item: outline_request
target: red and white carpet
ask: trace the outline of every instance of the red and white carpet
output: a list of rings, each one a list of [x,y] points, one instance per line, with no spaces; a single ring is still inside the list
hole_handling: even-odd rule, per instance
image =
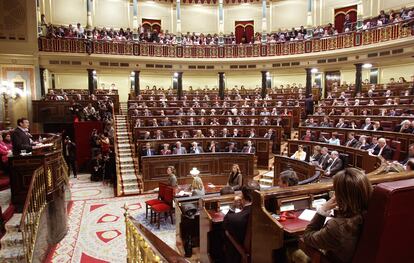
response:
[[[153,231],[163,240],[172,247],[175,248],[175,225],[171,225],[170,221],[164,223],[159,230],[149,224],[145,217],[145,200],[155,198],[155,195],[148,195],[114,198],[112,188],[99,183],[90,183],[86,175],[80,175],[79,180],[71,179],[72,202],[69,206],[68,216],[68,232],[64,239],[52,250],[46,262],[66,263],[67,262],[95,263],[106,262],[126,262],[125,224],[123,206],[127,202],[129,207],[129,211],[131,215],[137,218],[144,224]]]

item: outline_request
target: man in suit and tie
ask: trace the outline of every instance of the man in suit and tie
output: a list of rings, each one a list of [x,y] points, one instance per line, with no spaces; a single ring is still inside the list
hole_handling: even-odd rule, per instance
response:
[[[386,143],[386,142],[385,138],[379,138],[378,141],[378,145],[373,149],[372,154],[373,155],[377,156],[381,156],[385,159],[387,160],[391,160],[393,156],[393,151]]]
[[[187,151],[185,147],[182,147],[182,145],[180,141],[178,141],[177,143],[176,141],[176,146],[173,151],[173,154],[177,154],[178,155],[183,154],[187,154]]]
[[[234,129],[233,132],[232,136],[230,137],[237,138],[235,137],[240,137],[242,136],[238,133],[238,129]]]
[[[237,243],[243,245],[245,242],[246,232],[248,228],[248,223],[250,219],[251,215],[252,193],[254,189],[249,187],[243,186],[241,190],[242,194],[242,197],[235,197],[234,203],[229,211],[225,216],[223,222],[223,227],[227,233],[235,239]],[[241,258],[239,254],[227,237],[225,241],[226,255],[226,262],[241,262]],[[236,209],[242,210],[236,214]]]
[[[197,142],[193,142],[191,147],[190,149],[190,153],[195,154],[199,154],[204,152],[202,147],[200,145],[199,147]]]
[[[327,168],[327,163],[328,163],[330,156],[329,158],[328,148],[326,147],[322,147],[321,150],[321,155],[318,161],[317,162],[313,162],[315,165],[324,170]]]
[[[339,157],[339,153],[336,151],[332,151],[330,160],[328,162],[327,167],[325,171],[325,175],[331,177],[341,170],[343,169],[343,163],[341,159]]]
[[[171,122],[168,117],[165,117],[163,121],[161,122],[161,126],[171,126]]]
[[[66,136],[64,143],[63,155],[66,162],[68,166],[68,173],[70,176],[70,169],[72,169],[74,176],[74,178],[77,178],[76,159],[76,144],[73,142],[71,140],[69,136]]]
[[[274,136],[274,132],[273,129],[269,129],[265,135],[264,134],[264,138],[268,139],[273,140],[275,135]]]
[[[33,143],[32,136],[28,131],[30,123],[29,122],[27,118],[19,118],[17,121],[17,125],[18,125],[14,130],[11,137],[12,141],[13,149],[13,154],[16,155],[20,155],[22,151],[26,151],[28,153],[32,151],[35,144]]]
[[[192,118],[191,116],[187,124],[187,125],[192,126],[196,125],[196,121],[195,123],[193,116]]]
[[[165,138],[164,137],[164,136],[161,130],[156,130],[156,135],[155,133],[154,139],[160,140]]]
[[[361,127],[361,129],[366,130],[372,130],[372,125],[371,120],[370,118],[366,118],[365,121],[365,122]]]
[[[229,132],[228,134],[228,129],[227,128],[223,128],[222,133],[222,137],[225,138],[230,137]]]
[[[344,118],[340,118],[338,122],[335,127],[338,128],[346,128],[347,126],[344,121]]]
[[[245,153],[253,153],[254,155],[255,151],[255,147],[253,146],[251,141],[249,141],[251,140],[247,141],[247,144],[244,148],[243,146],[242,152]]]
[[[142,150],[141,155],[142,156],[154,156],[155,154],[155,150],[151,148],[151,143],[147,142],[145,145],[145,149]]]
[[[356,140],[353,132],[350,132],[348,135],[348,139],[345,144],[346,147],[355,147],[355,146],[358,141],[359,140]]]
[[[238,150],[235,143],[234,142],[230,142],[228,146],[226,147],[225,152],[233,153],[238,152]]]

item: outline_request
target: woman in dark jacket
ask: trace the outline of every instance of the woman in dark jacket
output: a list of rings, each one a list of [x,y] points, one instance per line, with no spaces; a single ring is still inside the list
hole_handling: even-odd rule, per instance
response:
[[[230,173],[227,185],[231,187],[232,187],[233,190],[239,190],[242,186],[242,175],[238,164],[233,164],[232,168],[232,172]]]

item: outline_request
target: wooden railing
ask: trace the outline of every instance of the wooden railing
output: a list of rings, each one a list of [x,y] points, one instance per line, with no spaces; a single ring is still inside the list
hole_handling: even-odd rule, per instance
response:
[[[397,39],[409,37],[413,34],[411,20],[378,27],[363,31],[356,31],[323,38],[317,38],[301,41],[292,41],[281,43],[251,44],[237,45],[201,45],[197,46],[189,45],[168,45],[153,43],[143,43],[131,41],[116,42],[112,41],[93,40],[62,38],[55,38],[53,39],[41,37],[38,39],[39,51],[48,52],[82,53],[93,54],[124,55],[150,57],[189,58],[238,58],[259,57],[280,56],[311,53],[343,49],[366,45],[372,45]]]
[[[127,258],[127,263],[141,263],[174,262],[179,263],[190,262],[183,257],[161,240],[158,237],[129,215],[127,206],[125,206],[125,212],[126,236]]]
[[[38,235],[39,225],[41,216],[44,209],[48,203],[48,193],[54,190],[56,183],[64,181],[68,184],[68,167],[62,155],[60,162],[61,166],[55,169],[56,174],[52,176],[52,170],[49,169],[46,171],[43,165],[34,171],[26,198],[19,229],[23,236],[23,245],[26,262],[29,263],[33,261],[33,254],[36,242],[36,238]]]
[[[47,204],[47,176],[45,171],[43,167],[39,167],[34,173],[32,179],[27,196],[21,220],[20,229],[22,233],[23,237],[23,246],[26,258],[26,262],[32,262],[32,256],[34,249],[40,218],[43,211]]]

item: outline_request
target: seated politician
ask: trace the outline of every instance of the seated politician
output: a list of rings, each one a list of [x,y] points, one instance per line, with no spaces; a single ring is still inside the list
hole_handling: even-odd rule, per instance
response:
[[[231,173],[230,174],[228,179],[227,186],[229,186],[234,190],[239,190],[242,186],[242,176],[239,165],[237,164],[233,164]]]
[[[348,168],[336,174],[333,178],[333,187],[336,194],[330,200],[320,207],[303,234],[304,243],[317,249],[320,249],[324,251],[330,262],[351,262],[357,246],[358,241],[362,231],[364,215],[368,209],[368,204],[372,191],[371,183],[361,170],[354,168]],[[326,222],[328,216],[332,218]]]
[[[284,188],[297,185],[299,181],[298,177],[295,171],[291,170],[287,170],[282,172],[281,171],[278,183],[278,185],[280,188]]]
[[[251,214],[252,194],[253,189],[246,186],[241,187],[242,197],[236,197],[234,203],[229,211],[225,216],[223,222],[223,227],[229,236],[231,236],[238,244],[243,245],[245,241],[246,233]],[[225,262],[241,262],[241,257],[227,236],[225,244],[226,254],[226,258]]]

